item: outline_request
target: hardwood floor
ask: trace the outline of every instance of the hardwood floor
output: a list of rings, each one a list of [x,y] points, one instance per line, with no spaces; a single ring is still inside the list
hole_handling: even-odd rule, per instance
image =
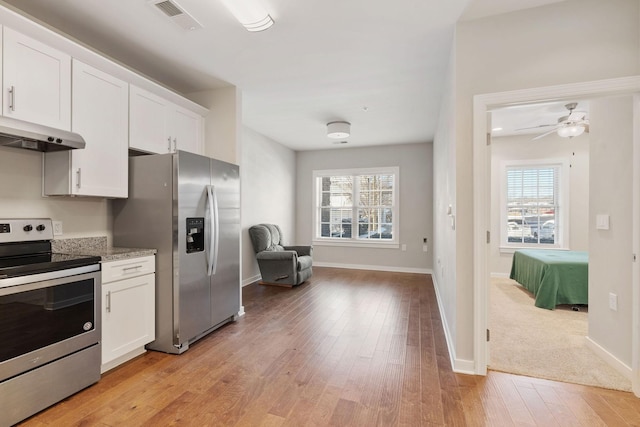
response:
[[[105,374],[99,383],[26,420],[23,426],[136,426],[140,425],[157,426],[181,425],[192,426],[439,426],[615,426],[640,425],[640,399],[628,393],[492,372],[485,377],[452,373],[432,282],[429,276],[423,275],[320,268],[314,268],[314,276],[309,282],[292,289],[253,284],[242,289],[246,316],[202,339],[181,356],[150,352]]]

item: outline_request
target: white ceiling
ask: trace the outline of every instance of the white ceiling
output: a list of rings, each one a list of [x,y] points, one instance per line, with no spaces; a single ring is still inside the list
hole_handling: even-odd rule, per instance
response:
[[[501,107],[491,111],[491,122],[492,136],[497,137],[513,135],[530,135],[533,137],[544,133],[554,128],[558,123],[558,119],[568,115],[569,111],[566,106],[569,102],[576,102],[577,106],[573,111],[584,113],[588,120],[589,114],[589,104],[588,100],[584,100],[572,99],[573,100],[554,101]]]
[[[12,5],[177,91],[185,93],[216,88],[231,84],[237,86],[243,94],[243,124],[295,150],[422,142],[433,140],[455,22],[460,18],[471,19],[556,2],[561,0],[472,0],[464,15],[468,0],[397,0],[393,2],[378,0],[261,0],[274,19],[276,25],[261,33],[248,33],[217,0],[174,0],[205,27],[189,33],[171,22],[146,0],[7,0]],[[352,133],[347,145],[334,145],[326,136],[326,122],[343,119],[352,123]]]

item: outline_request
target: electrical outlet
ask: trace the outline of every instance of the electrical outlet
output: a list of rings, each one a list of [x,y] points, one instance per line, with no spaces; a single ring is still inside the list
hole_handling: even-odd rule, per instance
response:
[[[63,233],[63,226],[62,221],[52,221],[53,227],[53,232],[54,236],[62,235]]]
[[[613,293],[609,293],[609,308],[614,311],[617,311],[617,304],[618,302],[617,297],[618,299],[617,295]]]
[[[401,250],[404,251],[408,250],[407,249],[407,248],[406,244],[402,244],[401,246]]]

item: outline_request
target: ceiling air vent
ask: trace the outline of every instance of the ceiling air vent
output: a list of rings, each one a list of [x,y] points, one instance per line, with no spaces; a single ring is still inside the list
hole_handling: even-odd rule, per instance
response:
[[[160,11],[165,16],[185,30],[193,30],[202,28],[202,25],[179,5],[175,0],[151,0],[148,4],[154,5],[156,9]]]

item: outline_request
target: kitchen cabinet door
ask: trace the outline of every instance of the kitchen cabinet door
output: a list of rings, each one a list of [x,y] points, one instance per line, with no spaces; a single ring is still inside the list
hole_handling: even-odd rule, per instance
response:
[[[104,365],[144,346],[155,339],[155,274],[151,274],[102,285],[102,364]]]
[[[82,135],[86,142],[86,148],[62,152],[45,153],[45,170],[44,191],[46,195],[68,195],[95,196],[113,198],[126,198],[128,194],[128,87],[127,83],[79,61],[73,60],[73,92],[72,131]]]
[[[203,127],[204,121],[203,117],[196,113],[176,105],[173,105],[171,118],[172,120],[172,134],[174,149],[182,150],[200,154],[204,153],[203,146]]]
[[[151,153],[167,153],[173,151],[172,140],[169,128],[170,102],[163,98],[131,84],[130,89],[130,133],[130,137],[129,144],[130,148]]]
[[[13,118],[66,130],[71,130],[71,56],[4,26],[3,31],[3,115]]]
[[[147,272],[149,264],[155,272],[155,256],[150,256],[103,263],[102,306],[102,372],[108,370],[145,351],[144,346],[155,339],[155,273],[141,274]],[[125,279],[110,281],[115,276],[121,277],[134,276]],[[116,275],[112,274],[120,268],[122,274]]]
[[[138,87],[131,85],[130,90],[130,137],[129,146],[133,149],[151,153],[167,153],[182,150],[193,152],[199,154],[203,154],[203,132],[204,120],[202,116]]]

